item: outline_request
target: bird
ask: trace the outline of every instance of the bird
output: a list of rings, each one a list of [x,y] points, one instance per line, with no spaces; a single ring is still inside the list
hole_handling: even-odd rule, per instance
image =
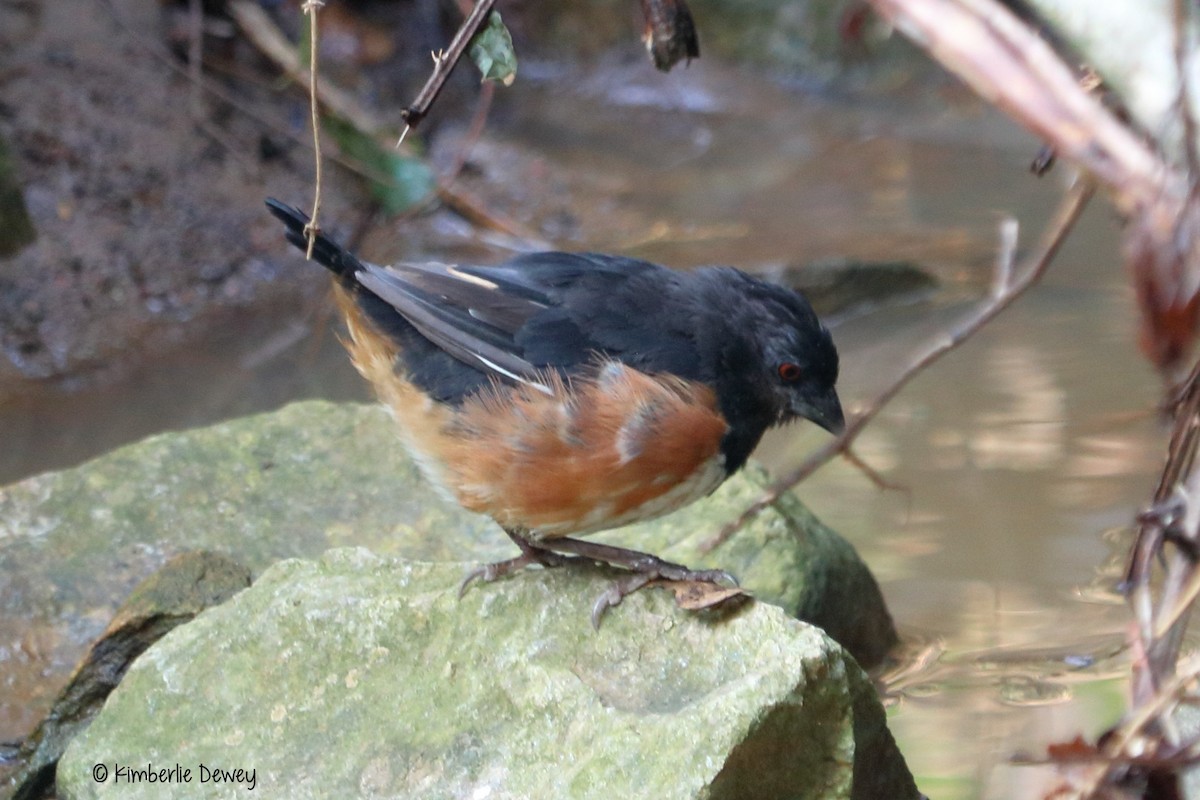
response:
[[[436,490],[465,508],[492,517],[519,549],[521,555],[473,569],[461,583],[460,598],[472,581],[491,582],[533,565],[552,567],[575,561],[599,562],[626,570],[593,605],[592,622],[597,626],[604,611],[651,582],[738,585],[725,570],[693,570],[648,553],[595,542],[579,537],[665,515],[710,494],[745,464],[767,429],[804,418],[835,435],[844,430],[844,415],[836,389],[840,359],[830,334],[802,294],[724,265],[679,271],[635,258],[594,253],[532,252],[490,266],[401,262],[384,266],[361,260],[324,233],[315,232],[310,257],[334,274],[335,300],[345,318],[350,359],[397,421],[402,442]],[[271,197],[267,209],[284,224],[286,241],[308,252],[308,215]]]

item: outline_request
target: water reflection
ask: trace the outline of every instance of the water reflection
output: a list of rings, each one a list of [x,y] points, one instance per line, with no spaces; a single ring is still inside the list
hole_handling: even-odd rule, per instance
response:
[[[985,369],[999,407],[976,415],[967,434],[967,446],[974,465],[980,469],[1047,470],[1056,466],[1064,451],[1065,391],[1057,385],[1056,377],[1045,364],[1040,351],[1027,345],[1000,345],[989,352]]]

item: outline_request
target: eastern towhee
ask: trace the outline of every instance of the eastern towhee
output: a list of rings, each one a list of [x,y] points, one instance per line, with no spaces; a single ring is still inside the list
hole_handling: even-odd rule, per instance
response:
[[[519,557],[478,568],[465,578],[491,581],[532,563],[552,567],[577,557],[623,567],[633,572],[598,600],[593,618],[652,580],[718,582],[734,580],[725,571],[694,571],[645,553],[571,538],[664,515],[707,495],[742,466],[767,429],[803,416],[835,434],[843,429],[843,413],[835,389],[839,359],[832,339],[802,295],[728,267],[705,267],[682,273],[638,259],[590,253],[541,252],[521,255],[491,267],[403,263],[385,266],[364,262],[324,235],[317,235],[312,257],[335,274],[336,299],[347,320],[352,361],[399,421],[403,440],[431,483],[466,508],[493,517],[522,551]],[[269,211],[285,223],[287,240],[306,250],[305,213],[269,198]]]

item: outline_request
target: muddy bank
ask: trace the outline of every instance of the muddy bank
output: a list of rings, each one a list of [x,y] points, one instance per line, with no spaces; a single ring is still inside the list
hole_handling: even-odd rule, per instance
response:
[[[197,96],[162,43],[159,10],[128,2],[108,6],[75,0],[55,3],[7,4],[0,9],[0,82],[5,100],[0,108],[0,135],[7,141],[37,240],[0,264],[0,392],[11,394],[33,381],[87,381],[112,374],[133,355],[151,355],[179,347],[203,331],[202,318],[221,309],[246,307],[258,301],[299,302],[322,289],[279,261],[274,228],[259,208],[265,191],[300,194],[309,183],[311,170],[306,150],[212,97]],[[242,87],[245,100],[284,120],[303,101],[292,93]],[[328,199],[332,213],[345,209],[349,200],[332,191]]]

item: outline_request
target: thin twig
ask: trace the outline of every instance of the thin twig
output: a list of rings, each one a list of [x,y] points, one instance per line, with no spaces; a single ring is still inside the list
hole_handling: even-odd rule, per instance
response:
[[[218,127],[212,124],[206,116],[203,102],[204,94],[203,86],[204,34],[205,21],[202,0],[189,0],[187,15],[187,27],[188,41],[186,71],[189,83],[188,104],[193,123],[201,133],[207,136],[223,148],[232,158],[240,163],[248,172],[254,170],[254,165],[241,148],[237,147]]]
[[[1178,552],[1165,559],[1166,578],[1159,582],[1157,609],[1151,575],[1154,559],[1162,547],[1167,529],[1195,537],[1196,531],[1196,499],[1188,496],[1189,488],[1194,490],[1196,450],[1200,444],[1200,364],[1199,360],[1169,404],[1175,419],[1162,472],[1155,487],[1151,508],[1140,517],[1126,572],[1126,583],[1140,647],[1145,653],[1144,660],[1134,663],[1132,702],[1137,707],[1150,701],[1174,669],[1190,607],[1182,599],[1188,595],[1195,563],[1190,555]]]
[[[1019,225],[1016,219],[1007,215],[1001,222],[999,228],[999,242],[994,280],[992,288],[992,296],[1000,296],[1010,286],[1012,279],[1012,271],[1016,258],[1016,252],[1019,240]]]
[[[278,121],[271,119],[247,103],[240,100],[223,87],[201,75],[193,76],[189,68],[180,65],[177,58],[158,42],[150,40],[133,29],[118,11],[111,0],[96,0],[96,2],[107,10],[112,20],[125,34],[128,38],[166,68],[187,79],[198,83],[204,91],[266,127],[296,141],[300,141],[298,136],[288,132],[287,127]]]
[[[487,211],[483,202],[454,187],[438,186],[436,197],[474,225],[522,240],[531,247],[548,247],[544,239],[520,224]],[[265,129],[296,144],[307,145],[309,141],[283,121],[262,112],[260,108],[239,98],[223,86],[201,75],[198,80],[203,91],[260,125]],[[114,5],[112,0],[95,0],[129,39],[168,70],[188,80],[194,80],[186,65],[181,65],[176,57],[160,44],[143,36],[131,27]],[[359,176],[385,186],[397,186],[395,178],[334,152],[325,156],[331,161]],[[320,84],[321,104],[341,117],[355,102],[349,96],[334,92],[326,80]],[[216,136],[207,122],[200,129],[227,148],[233,156],[249,170],[254,166],[243,155],[244,148],[233,148],[230,142]],[[363,109],[354,109],[344,117],[361,130],[371,130],[369,125],[374,123],[373,115]],[[255,5],[244,0],[233,0],[228,7],[241,26],[244,21],[235,14],[235,9],[245,8],[255,9]],[[289,70],[289,76],[304,86],[308,85],[308,73],[292,74]],[[294,47],[288,44],[292,62],[299,64]],[[242,30],[266,30],[252,25]],[[279,53],[263,51],[274,59]],[[261,48],[264,42],[256,39],[255,44]]]
[[[309,69],[304,68],[296,48],[281,31],[262,6],[252,0],[230,0],[227,6],[228,13],[259,52],[272,61],[292,79],[316,95],[321,105],[359,130],[371,134],[379,134],[386,126],[375,112],[359,103],[357,99],[328,80],[316,84],[312,65],[318,63],[315,57],[310,59]]]
[[[485,23],[494,5],[494,0],[479,0],[459,28],[447,49],[433,54],[434,70],[414,101],[400,113],[407,125],[405,131],[401,136],[401,142],[408,129],[417,127],[427,113],[441,91],[446,81],[466,50],[470,41]]]
[[[1180,623],[1185,615],[1190,612],[1192,604],[1200,595],[1200,570],[1193,569],[1180,591],[1178,597],[1173,599],[1171,605],[1165,605],[1166,597],[1164,601],[1163,610],[1153,622],[1152,639],[1157,640],[1167,637],[1171,629]]]
[[[1195,450],[1194,437],[1195,433],[1189,425],[1189,415],[1200,398],[1200,359],[1194,365],[1189,375],[1180,385],[1174,396],[1165,405],[1176,421],[1177,428],[1169,441],[1167,459],[1153,495],[1153,508],[1158,508],[1170,500],[1185,475],[1190,469]],[[1144,514],[1137,533],[1125,577],[1125,585],[1134,587],[1148,586],[1150,565],[1161,540],[1161,536],[1153,535],[1160,527],[1153,514]],[[1145,638],[1150,639],[1149,624],[1147,620]]]
[[[1132,741],[1153,725],[1160,725],[1170,714],[1173,707],[1178,704],[1200,674],[1200,660],[1192,658],[1172,681],[1157,692],[1151,701],[1134,710],[1132,714],[1109,734],[1102,750],[1109,760],[1082,785],[1079,796],[1085,798],[1093,797],[1110,777],[1114,769],[1125,765],[1135,756],[1124,753]]]
[[[531,247],[546,249],[550,247],[546,240],[535,231],[514,220],[497,215],[488,208],[488,204],[460,188],[443,186],[439,183],[436,194],[440,200],[473,225],[495,231],[522,241]]]
[[[188,17],[188,72],[191,79],[189,91],[189,100],[190,108],[194,118],[198,120],[202,117],[202,96],[200,88],[200,78],[202,73],[204,24],[202,0],[189,0]]]
[[[259,50],[285,71],[291,79],[313,91],[310,74],[303,70],[295,49],[261,7],[249,0],[231,0],[228,7],[231,15]],[[534,243],[542,243],[542,238],[517,223],[486,211],[481,203],[462,191],[440,182],[436,192],[437,198],[475,225]],[[352,97],[325,80],[318,84],[316,90],[320,104],[362,132],[373,135],[379,133],[384,126],[374,113],[358,104]],[[335,154],[328,156],[331,160],[361,176],[385,186],[395,186],[395,179],[342,156]],[[249,115],[282,132],[294,141],[300,141],[299,137],[283,126],[267,121],[252,109],[241,105],[214,85],[205,87]]]
[[[905,371],[848,422],[842,434],[815,451],[791,472],[778,480],[736,519],[700,547],[706,553],[718,547],[756,515],[769,506],[835,456],[845,452],[869,422],[915,377],[943,356],[961,345],[1032,286],[1042,276],[1094,192],[1093,180],[1081,175],[1067,191],[1047,227],[1038,251],[1017,271],[1008,270],[1013,277],[1000,294],[994,294],[947,332],[926,344]]]
[[[844,459],[857,468],[879,489],[901,492],[907,495],[911,495],[911,490],[905,486],[888,480],[877,470],[864,460],[848,445],[842,452]]]
[[[318,222],[322,189],[322,151],[320,139],[320,114],[318,101],[319,91],[318,79],[319,47],[318,11],[324,5],[323,0],[305,0],[302,7],[304,13],[308,15],[310,52],[309,63],[310,106],[315,166],[314,193],[313,208],[310,217],[304,228],[307,244],[306,258],[311,260],[320,228]]]
[[[1155,586],[1151,579],[1152,567],[1168,530],[1194,543],[1200,530],[1200,488],[1195,485],[1200,478],[1194,467],[1200,440],[1200,362],[1196,363],[1175,405],[1175,423],[1168,446],[1167,459],[1155,490],[1151,510],[1141,515],[1126,577],[1138,644],[1146,658],[1133,662],[1132,705],[1139,707],[1153,701],[1165,681],[1173,674],[1191,606],[1182,600],[1188,595],[1196,563],[1192,555],[1177,549],[1164,558],[1166,577]],[[1157,587],[1158,604],[1153,596]]]

